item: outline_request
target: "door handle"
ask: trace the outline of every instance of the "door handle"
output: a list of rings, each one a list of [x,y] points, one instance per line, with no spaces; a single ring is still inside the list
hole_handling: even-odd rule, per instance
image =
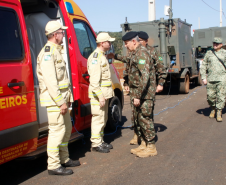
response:
[[[82,77],[89,77],[91,75],[87,74],[82,74]]]
[[[24,86],[25,85],[23,81],[16,83],[8,83],[8,87],[22,86]]]

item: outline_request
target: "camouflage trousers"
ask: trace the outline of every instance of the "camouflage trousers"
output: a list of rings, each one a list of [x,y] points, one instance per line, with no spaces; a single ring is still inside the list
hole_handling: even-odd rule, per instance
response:
[[[226,88],[226,82],[208,82],[207,85],[207,100],[210,106],[212,107],[216,107],[216,109],[223,109],[225,105]]]
[[[150,143],[154,144],[155,142],[155,133],[153,116],[154,116],[153,110],[154,108],[154,101],[152,100],[141,100],[141,105],[140,107],[136,107],[132,106],[132,116],[131,120],[133,125],[134,125],[134,129],[135,133],[145,141],[148,143]]]

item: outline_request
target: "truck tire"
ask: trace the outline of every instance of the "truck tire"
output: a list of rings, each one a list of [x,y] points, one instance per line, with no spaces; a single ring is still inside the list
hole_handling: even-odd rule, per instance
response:
[[[198,86],[202,86],[203,85],[201,77],[200,72],[199,72],[198,76],[195,80],[196,85]]]
[[[121,103],[118,97],[114,96],[116,97],[111,98],[109,101],[108,118],[108,119],[105,129],[107,131],[115,131],[118,125],[119,127],[120,125],[122,114],[122,108]]]
[[[185,94],[189,93],[190,83],[190,81],[189,74],[187,74],[186,73],[185,78],[183,78],[179,79],[179,85],[178,83],[179,87],[179,93]]]

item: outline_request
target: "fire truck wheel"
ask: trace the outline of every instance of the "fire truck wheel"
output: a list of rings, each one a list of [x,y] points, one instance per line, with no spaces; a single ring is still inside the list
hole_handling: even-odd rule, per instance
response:
[[[122,108],[121,103],[118,97],[114,96],[116,97],[111,98],[109,102],[108,119],[105,129],[107,131],[115,131],[118,125],[119,127],[120,125],[122,114]]]

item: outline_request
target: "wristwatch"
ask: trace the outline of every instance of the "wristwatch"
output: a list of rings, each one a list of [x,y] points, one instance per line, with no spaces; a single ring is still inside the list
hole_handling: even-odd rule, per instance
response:
[[[160,87],[161,86],[165,85],[163,83],[159,83]]]

